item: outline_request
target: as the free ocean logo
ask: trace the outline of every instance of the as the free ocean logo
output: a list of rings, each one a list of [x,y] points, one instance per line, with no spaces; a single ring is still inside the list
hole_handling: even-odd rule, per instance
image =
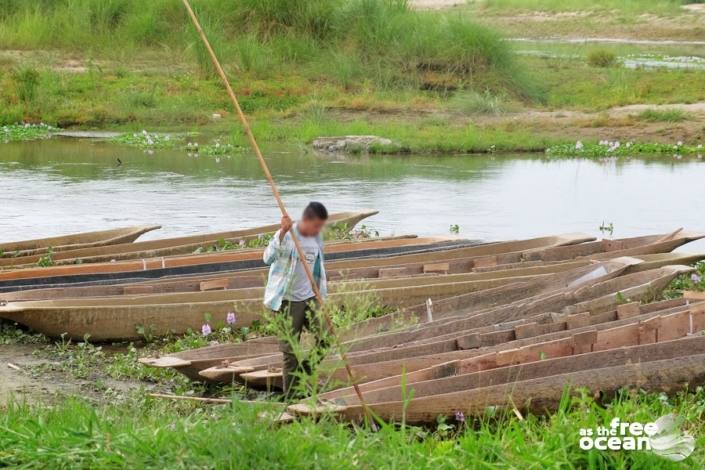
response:
[[[622,421],[619,417],[615,417],[608,426],[601,426],[594,429],[588,428],[580,428],[579,445],[581,449],[586,450],[596,449],[606,451],[649,451],[669,460],[674,461],[683,461],[694,451],[695,441],[691,435],[681,430],[683,419],[674,414],[670,414],[660,417],[656,421],[646,423]]]

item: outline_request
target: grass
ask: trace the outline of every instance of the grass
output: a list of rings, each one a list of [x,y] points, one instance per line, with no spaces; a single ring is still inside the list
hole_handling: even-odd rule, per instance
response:
[[[636,117],[641,120],[649,122],[681,122],[689,119],[689,115],[684,111],[677,109],[667,109],[663,110],[653,109],[647,109],[637,115]]]
[[[657,394],[625,393],[607,407],[599,406],[586,396],[565,400],[560,410],[548,417],[527,416],[523,419],[492,413],[476,421],[442,420],[429,427],[384,425],[376,432],[363,428],[350,428],[326,418],[318,422],[305,420],[281,427],[257,415],[270,408],[236,403],[232,406],[202,407],[135,397],[126,402],[94,406],[82,399],[70,399],[54,406],[10,404],[0,418],[0,466],[32,468],[255,468],[265,466],[272,468],[403,468],[461,468],[486,466],[513,468],[559,467],[580,468],[684,468],[648,452],[617,452],[583,451],[578,448],[579,429],[607,426],[614,416],[626,421],[650,422],[667,413],[676,413],[685,419],[686,430],[697,438],[696,451],[682,464],[691,468],[700,467],[705,461],[702,418],[705,407],[705,395],[702,390],[695,394],[681,394],[673,400]]]
[[[341,84],[370,81],[382,88],[427,87],[431,88],[488,87],[528,97],[533,91],[526,75],[516,66],[508,45],[493,31],[461,17],[419,13],[409,9],[405,0],[279,0],[228,2],[221,0],[200,3],[198,10],[220,56],[229,68],[252,73],[261,77],[298,70],[309,78],[327,79]],[[193,53],[205,76],[212,75],[211,66],[179,2],[157,0],[144,4],[135,0],[81,0],[72,2],[46,2],[41,6],[29,1],[14,2],[0,18],[0,43],[16,48],[72,49],[90,47],[95,55],[140,55],[145,48],[167,47],[175,57],[188,51]]]
[[[611,67],[617,64],[617,58],[615,54],[609,50],[603,49],[596,49],[589,52],[587,56],[587,61],[590,66],[597,67]]]

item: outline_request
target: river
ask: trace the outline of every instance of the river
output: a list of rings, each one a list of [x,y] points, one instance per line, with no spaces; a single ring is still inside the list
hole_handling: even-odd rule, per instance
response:
[[[267,158],[288,207],[296,215],[309,200],[321,200],[332,211],[377,208],[381,213],[364,223],[382,234],[448,234],[451,224],[457,224],[465,237],[490,241],[578,231],[600,236],[599,225],[613,223],[615,237],[672,231],[680,226],[690,230],[705,230],[705,164],[700,160],[650,159],[609,160],[561,159],[551,160],[538,156],[383,156],[325,157],[297,148],[267,152]],[[162,229],[147,235],[143,239],[254,226],[278,221],[278,211],[255,158],[247,151],[229,157],[192,157],[179,150],[160,150],[151,155],[140,149],[100,142],[65,139],[0,145],[0,240],[6,241],[137,224],[162,224]],[[688,245],[688,251],[705,251],[705,241]]]

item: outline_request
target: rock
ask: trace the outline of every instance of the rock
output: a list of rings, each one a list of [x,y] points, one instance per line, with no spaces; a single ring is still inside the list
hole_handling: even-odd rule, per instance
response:
[[[332,153],[342,153],[365,152],[369,151],[370,147],[374,145],[380,145],[385,146],[392,145],[392,141],[386,138],[369,135],[365,136],[359,135],[348,135],[350,136],[326,137],[321,137],[314,140],[313,145],[314,149],[321,151]]]

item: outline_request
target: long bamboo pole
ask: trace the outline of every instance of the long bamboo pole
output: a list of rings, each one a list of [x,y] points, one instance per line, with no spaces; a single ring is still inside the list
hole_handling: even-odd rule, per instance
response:
[[[282,216],[289,216],[278,189],[250,126],[248,119],[244,113],[225,73],[199,21],[188,0],[182,0],[185,7],[209,55],[216,70],[224,85],[241,123],[251,146],[257,157],[262,170],[269,184],[274,197],[281,212]],[[323,315],[329,332],[336,340],[341,358],[344,364],[346,371],[368,419],[373,424],[371,413],[363,398],[361,391],[354,377],[346,355],[337,337],[333,323],[329,315],[323,309]],[[311,268],[307,262],[303,250],[297,237],[291,230],[290,232],[295,247],[320,307],[323,307],[324,299],[317,284],[314,279]]]

